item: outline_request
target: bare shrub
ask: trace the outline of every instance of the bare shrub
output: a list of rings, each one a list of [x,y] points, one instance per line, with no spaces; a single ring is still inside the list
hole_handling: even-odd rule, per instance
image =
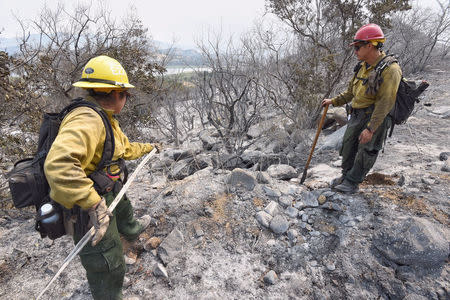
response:
[[[218,33],[214,36],[209,36],[207,40],[198,44],[207,65],[212,71],[208,73],[199,73],[195,81],[199,96],[199,111],[203,111],[209,123],[214,127],[222,141],[227,152],[239,154],[249,147],[247,136],[250,127],[258,122],[264,105],[264,93],[260,83],[258,74],[248,48],[234,46],[232,40],[224,41]]]
[[[427,64],[439,61],[448,55],[450,38],[450,2],[444,3],[436,0],[440,7],[437,13],[431,10],[424,11],[423,7],[418,6],[409,11],[397,13],[394,17],[392,23],[392,28],[387,31],[387,41],[388,51],[397,55],[400,60],[404,74],[414,73],[423,70]]]
[[[156,63],[155,54],[146,30],[140,21],[131,11],[121,23],[110,17],[110,13],[101,8],[97,9],[93,4],[79,5],[72,10],[68,10],[60,3],[54,10],[44,7],[38,17],[29,25],[19,21],[23,29],[22,41],[20,47],[20,53],[15,57],[14,74],[26,85],[25,89],[29,94],[33,95],[33,99],[29,99],[34,105],[33,109],[28,111],[28,116],[36,112],[39,116],[42,110],[52,110],[57,111],[71,99],[75,96],[72,84],[80,78],[82,69],[87,62],[93,57],[104,54],[118,59],[127,71],[130,80],[137,88],[133,98],[124,112],[124,127],[129,126],[128,120],[132,120],[131,116],[146,117],[151,111],[147,109],[136,109],[136,105],[141,106],[157,88],[157,80],[154,74],[165,71],[163,67]],[[28,33],[28,26],[38,33],[37,37]]]

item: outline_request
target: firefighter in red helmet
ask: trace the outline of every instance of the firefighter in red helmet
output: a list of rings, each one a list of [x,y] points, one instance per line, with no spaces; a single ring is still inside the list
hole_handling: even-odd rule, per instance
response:
[[[376,77],[375,67],[381,60],[386,61],[393,58],[387,55],[381,50],[385,39],[382,29],[376,24],[368,24],[363,26],[357,31],[351,44],[359,61],[359,69],[351,79],[345,92],[331,99],[322,100],[322,106],[328,105],[339,106],[350,103],[351,109],[351,116],[343,139],[343,143],[339,153],[342,157],[342,175],[331,182],[331,187],[338,191],[346,193],[354,193],[358,191],[358,187],[374,164],[381,149],[391,123],[389,113],[394,105],[399,84],[402,77],[402,71],[396,62],[390,63],[382,72],[380,78]]]

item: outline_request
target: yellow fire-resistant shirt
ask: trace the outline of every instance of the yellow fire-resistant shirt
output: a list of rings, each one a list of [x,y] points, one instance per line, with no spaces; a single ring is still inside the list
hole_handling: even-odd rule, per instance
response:
[[[50,187],[50,198],[68,208],[72,208],[75,204],[84,209],[88,209],[102,199],[95,190],[91,179],[86,176],[94,171],[101,158],[106,135],[106,129],[100,115],[91,108],[87,107],[78,107],[69,113],[62,122],[57,136],[49,152],[44,165],[44,171]],[[115,142],[113,161],[121,158],[128,160],[136,159],[151,151],[154,147],[148,143],[130,143],[127,137],[120,128],[118,122],[113,115],[113,111],[104,109],[112,126]],[[87,101],[96,102],[92,97],[86,97]]]
[[[333,106],[341,106],[351,101],[351,106],[356,109],[366,108],[374,104],[374,109],[371,118],[367,126],[374,132],[383,121],[394,105],[399,84],[402,77],[402,72],[398,64],[394,62],[385,68],[381,74],[382,82],[376,94],[374,95],[367,95],[366,91],[368,84],[363,85],[363,79],[367,79],[369,75],[379,61],[386,56],[383,52],[373,65],[368,66],[364,62],[356,75],[349,82],[347,90],[332,99]]]

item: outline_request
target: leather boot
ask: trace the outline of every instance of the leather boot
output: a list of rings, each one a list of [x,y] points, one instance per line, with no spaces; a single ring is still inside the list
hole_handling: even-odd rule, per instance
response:
[[[357,183],[354,183],[346,179],[344,179],[342,183],[334,187],[335,190],[348,194],[353,194],[357,192],[359,190],[358,185]]]

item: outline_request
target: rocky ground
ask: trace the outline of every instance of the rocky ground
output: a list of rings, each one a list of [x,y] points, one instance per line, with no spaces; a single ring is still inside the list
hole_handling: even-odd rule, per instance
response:
[[[450,113],[450,68],[445,64],[410,78],[416,80],[427,79],[431,84],[414,115],[406,125],[396,127],[392,138],[388,139],[383,152],[358,193],[353,195],[336,194],[329,187],[329,180],[339,175],[340,161],[336,150],[329,146],[336,134],[326,129],[320,140],[305,184],[298,184],[308,150],[289,147],[289,138],[276,145],[257,147],[239,157],[228,157],[206,149],[214,149],[215,137],[204,133],[180,149],[166,149],[151,161],[146,170],[142,171],[128,193],[138,216],[149,214],[159,223],[147,229],[137,244],[124,246],[128,270],[125,281],[124,294],[126,299],[437,299],[449,299],[450,285],[449,249],[450,151],[449,125]],[[37,295],[55,273],[73,247],[72,239],[65,237],[55,240],[41,239],[34,230],[33,211],[12,209],[9,200],[3,200],[0,215],[0,299],[29,299]],[[77,257],[54,283],[42,299],[91,299],[81,262]]]

